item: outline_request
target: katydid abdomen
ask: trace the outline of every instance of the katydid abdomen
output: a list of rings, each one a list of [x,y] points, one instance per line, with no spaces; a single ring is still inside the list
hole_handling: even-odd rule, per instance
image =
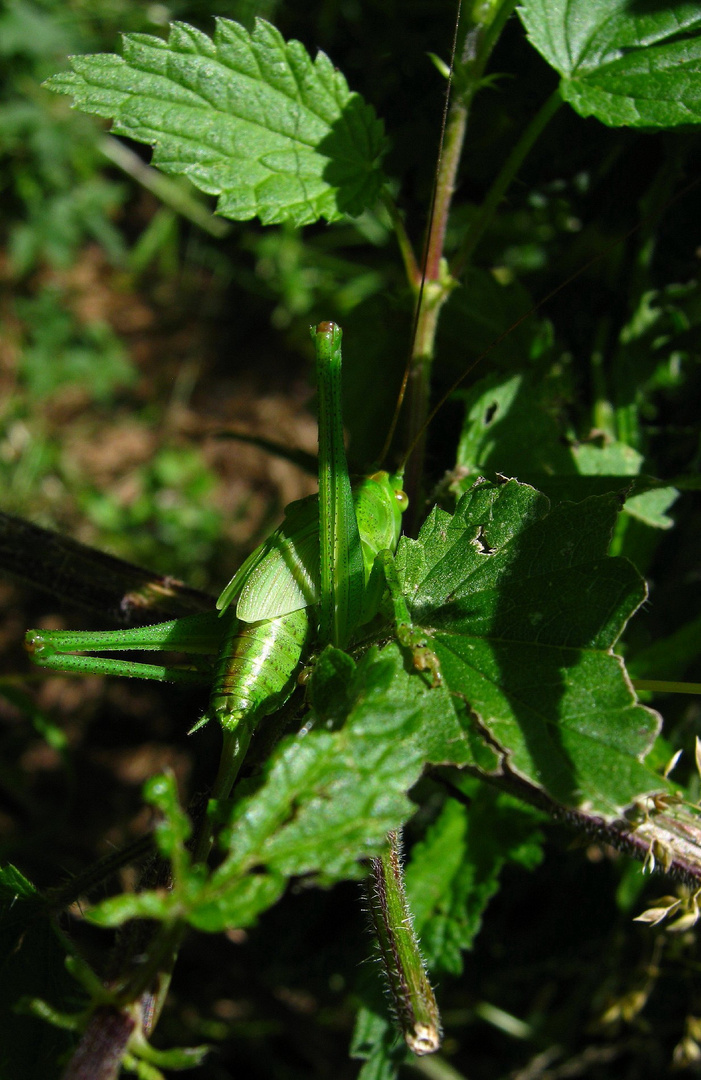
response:
[[[255,717],[269,715],[284,704],[294,687],[298,671],[309,642],[311,626],[307,609],[301,609],[290,614],[267,620],[246,623],[229,614],[230,625],[225,630],[214,671],[208,709],[204,719],[217,719],[224,730],[234,730],[246,716]]]

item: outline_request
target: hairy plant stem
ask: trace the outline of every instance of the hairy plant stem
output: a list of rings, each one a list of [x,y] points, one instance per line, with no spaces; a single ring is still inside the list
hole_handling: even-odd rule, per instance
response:
[[[413,283],[417,291],[417,314],[406,388],[405,443],[410,444],[417,432],[422,432],[407,461],[405,469],[405,486],[410,502],[407,529],[411,533],[420,514],[425,437],[422,431],[428,412],[431,375],[439,313],[448,296],[453,283],[446,277],[441,281],[443,247],[458,166],[462,152],[468,116],[468,105],[458,101],[452,105],[449,111],[445,134],[444,150],[441,156],[436,183],[436,196],[427,243],[426,268],[422,281]]]
[[[406,897],[402,866],[400,833],[392,830],[387,837],[387,847],[381,856],[372,860],[370,876],[366,884],[369,909],[397,1021],[408,1046],[418,1056],[435,1053],[441,1045],[441,1028],[437,1003],[425,970]]]
[[[114,1080],[119,1075],[121,1064],[136,1025],[134,1017],[125,1011],[115,1009],[109,1006],[102,1006],[93,1013],[78,1046],[62,1076],[62,1080]]]

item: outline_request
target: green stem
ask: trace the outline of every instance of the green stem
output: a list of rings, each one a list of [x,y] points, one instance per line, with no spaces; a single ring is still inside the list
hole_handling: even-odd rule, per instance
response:
[[[468,117],[469,101],[461,99],[451,105],[446,126],[445,138],[437,180],[432,225],[428,239],[425,267],[425,279],[427,283],[438,282],[440,278],[440,269],[450,208],[455,189],[456,176],[463,149]],[[417,333],[417,338],[423,341],[423,337]],[[431,304],[425,306],[430,309]]]
[[[513,13],[520,0],[502,0],[491,13],[491,20],[485,19],[483,36],[481,40],[479,56],[480,67],[479,69],[481,78],[488,60],[503,30],[506,23]]]
[[[421,282],[417,298],[418,309],[407,383],[405,445],[409,445],[417,432],[422,431],[428,412],[432,364],[435,351],[435,338],[440,310],[447,299],[453,284],[443,273],[442,252],[458,166],[462,152],[467,124],[468,104],[461,101],[452,105],[449,111],[445,133],[444,151],[441,155],[436,182],[436,192],[426,249],[425,274]],[[411,521],[415,522],[421,507],[421,497],[425,438],[423,434],[416,444],[406,465],[405,488],[409,496]]]
[[[456,274],[445,269],[443,255],[448,219],[456,182],[457,172],[463,149],[469,111],[473,99],[482,82],[486,65],[505,23],[515,6],[515,0],[494,4],[474,4],[467,17],[472,22],[464,36],[462,53],[455,65],[456,96],[448,111],[442,149],[439,160],[425,258],[425,271],[418,288],[415,334],[407,379],[407,402],[404,445],[413,447],[406,466],[405,488],[409,496],[412,519],[407,528],[410,533],[420,511],[425,440],[422,433],[427,421],[432,366],[439,313],[456,282]],[[455,263],[458,271],[464,267],[467,256],[491,221],[504,192],[531,146],[560,103],[559,95],[552,95],[519,141],[489,194],[475,230],[471,249]]]

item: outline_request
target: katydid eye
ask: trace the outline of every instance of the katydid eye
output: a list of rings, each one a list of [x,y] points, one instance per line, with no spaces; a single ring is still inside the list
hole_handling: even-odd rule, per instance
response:
[[[396,501],[397,501],[402,512],[404,512],[408,508],[409,502],[408,496],[406,494],[403,490],[396,490],[394,493]]]

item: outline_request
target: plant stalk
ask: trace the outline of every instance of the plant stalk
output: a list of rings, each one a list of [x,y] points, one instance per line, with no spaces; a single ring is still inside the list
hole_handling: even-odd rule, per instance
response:
[[[407,901],[404,884],[401,856],[401,839],[398,831],[388,833],[386,848],[382,855],[372,860],[370,877],[366,885],[370,913],[378,943],[380,955],[394,1005],[396,1018],[408,1047],[419,1056],[435,1053],[441,1045],[440,1017],[436,1000],[425,970]]]
[[[439,314],[456,282],[445,266],[444,249],[448,220],[464,143],[471,103],[482,82],[486,65],[505,23],[515,6],[515,0],[504,0],[500,3],[473,3],[466,13],[465,27],[458,25],[454,48],[462,35],[461,55],[454,57],[448,91],[455,87],[454,99],[447,110],[437,170],[421,279],[408,278],[416,293],[416,312],[412,349],[406,381],[407,402],[403,444],[412,448],[405,467],[405,486],[410,502],[406,528],[411,535],[421,515],[425,439],[423,432],[428,415],[432,367]]]

